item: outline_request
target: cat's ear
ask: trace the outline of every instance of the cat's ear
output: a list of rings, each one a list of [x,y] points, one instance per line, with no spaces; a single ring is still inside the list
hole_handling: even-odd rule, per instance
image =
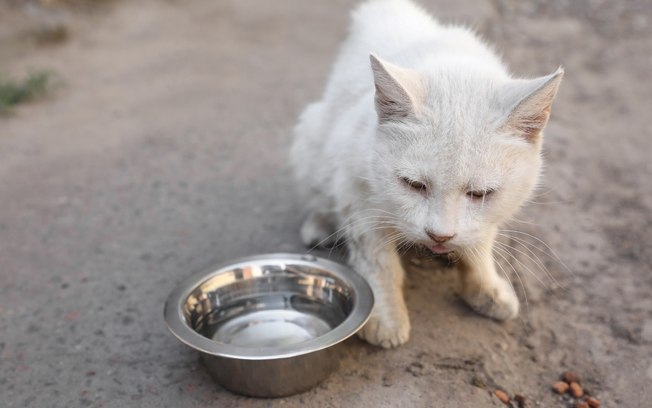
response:
[[[388,62],[382,60],[373,54],[370,54],[371,67],[373,72],[375,85],[375,105],[378,116],[381,123],[391,120],[401,120],[413,118],[417,116],[419,108],[419,104],[422,100],[423,88],[420,75],[413,70],[402,68]]]
[[[559,68],[555,73],[549,75],[529,80],[516,80],[507,85],[503,92],[504,106],[508,107],[506,120],[501,126],[501,130],[517,134],[530,142],[534,142],[538,140],[542,131],[546,125],[550,116],[552,103],[556,95],[564,73],[563,69]]]

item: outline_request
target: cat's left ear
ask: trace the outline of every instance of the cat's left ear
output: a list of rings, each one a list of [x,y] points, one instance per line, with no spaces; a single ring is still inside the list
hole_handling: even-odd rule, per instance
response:
[[[380,123],[392,120],[401,120],[413,118],[417,117],[422,98],[423,88],[420,75],[416,72],[410,69],[403,68],[382,60],[373,54],[370,54],[370,59],[372,71],[374,76],[375,90],[375,104]]]
[[[559,68],[556,72],[547,76],[529,80],[516,80],[507,85],[503,93],[505,105],[509,107],[506,121],[501,125],[500,130],[515,133],[532,143],[538,140],[542,131],[546,125],[550,116],[552,103],[556,95],[564,73],[563,69]]]

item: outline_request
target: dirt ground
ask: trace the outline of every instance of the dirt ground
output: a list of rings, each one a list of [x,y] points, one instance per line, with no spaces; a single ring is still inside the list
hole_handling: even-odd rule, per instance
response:
[[[490,393],[497,388],[527,397],[529,407],[571,407],[570,398],[557,396],[550,388],[566,368],[580,373],[585,387],[607,407],[646,407],[652,399],[652,194],[652,129],[649,118],[652,111],[652,8],[647,1],[431,0],[422,2],[441,20],[470,23],[498,47],[517,75],[542,75],[563,64],[567,72],[545,138],[546,171],[543,188],[508,230],[513,280],[525,309],[519,319],[502,325],[474,314],[451,293],[452,269],[408,254],[404,262],[410,267],[406,291],[413,328],[411,340],[400,349],[382,350],[353,339],[346,342],[339,370],[319,387],[301,395],[269,401],[234,396],[212,382],[194,354],[169,335],[162,320],[163,302],[178,282],[200,267],[241,255],[282,251],[303,252],[298,236],[302,208],[288,174],[287,155],[291,128],[302,107],[319,96],[340,42],[344,38],[352,1],[154,0],[102,2],[100,8],[67,4],[36,8],[36,2],[0,0],[0,74],[18,78],[35,68],[55,71],[58,84],[47,97],[19,107],[0,119],[0,397],[4,407],[302,407],[469,407],[504,406]],[[62,25],[65,35],[44,42],[40,33]]]

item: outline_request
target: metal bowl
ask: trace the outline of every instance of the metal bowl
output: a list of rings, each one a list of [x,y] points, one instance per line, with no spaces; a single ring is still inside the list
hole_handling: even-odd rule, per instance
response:
[[[164,310],[165,320],[171,332],[182,342],[200,352],[206,366],[216,380],[227,389],[240,394],[258,397],[281,397],[305,391],[317,385],[337,368],[336,346],[359,330],[366,322],[373,306],[373,294],[368,284],[356,273],[344,265],[310,255],[270,254],[245,258],[213,267],[196,274],[184,281],[169,297]]]

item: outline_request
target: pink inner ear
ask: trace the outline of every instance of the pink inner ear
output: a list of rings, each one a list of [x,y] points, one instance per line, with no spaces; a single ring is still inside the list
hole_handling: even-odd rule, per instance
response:
[[[420,94],[421,88],[420,80],[416,72],[392,64],[381,60],[374,55],[370,55],[371,65],[373,71],[376,94],[375,97],[375,105],[381,122],[386,120],[395,119],[399,120],[416,116],[417,112],[416,102],[415,98]]]
[[[551,106],[558,89],[563,74],[563,70],[559,70],[551,75],[531,80],[522,80],[514,82],[510,84],[506,95],[512,95],[507,98],[515,98],[516,95],[520,95],[520,100],[513,108],[502,128],[504,130],[511,132],[515,132],[529,142],[535,142],[540,138],[541,134],[549,119],[551,111]]]
[[[547,123],[550,115],[550,105],[539,113],[530,116],[514,118],[508,122],[508,126],[512,128],[524,137],[527,141],[532,142],[536,140]]]
[[[396,100],[386,94],[377,84],[376,87],[376,95],[375,99],[378,112],[381,118],[406,118],[415,114],[412,108],[412,103],[409,97],[405,91],[401,89],[396,91],[394,96]]]

